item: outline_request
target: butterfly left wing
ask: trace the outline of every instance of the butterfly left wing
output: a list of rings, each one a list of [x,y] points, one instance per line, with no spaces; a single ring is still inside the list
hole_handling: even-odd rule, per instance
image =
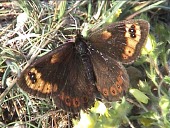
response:
[[[86,109],[94,104],[94,92],[97,90],[95,86],[89,80],[84,69],[83,63],[80,57],[75,50],[75,48],[74,43],[68,43],[61,46],[37,60],[32,64],[23,72],[18,81],[18,85],[25,91],[31,94],[32,95],[40,97],[47,97],[52,96],[53,99],[56,106],[70,112],[77,112],[81,109]]]
[[[42,57],[41,57],[33,62],[33,63],[22,72],[17,81],[18,84],[20,88],[32,95],[35,96],[44,98],[49,97],[52,93],[57,91],[59,85],[55,84],[55,76],[56,74],[54,72],[59,69],[58,68],[59,63],[63,61],[64,58],[70,54],[71,46],[73,45],[69,44],[64,44],[66,45],[63,45],[54,50],[55,51],[50,52]],[[69,52],[64,52],[67,51]]]

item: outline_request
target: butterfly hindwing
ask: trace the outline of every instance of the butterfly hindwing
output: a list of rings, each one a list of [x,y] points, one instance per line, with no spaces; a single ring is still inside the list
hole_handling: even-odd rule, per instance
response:
[[[104,56],[100,54],[101,53],[94,50],[91,51],[92,62],[94,67],[94,71],[96,76],[96,85],[98,89],[98,90],[103,96],[103,97],[109,101],[112,101],[119,100],[119,99],[127,90],[129,86],[129,79],[126,71],[122,64],[113,59],[108,56]]]
[[[75,52],[76,51],[73,51],[71,59],[69,62],[64,62],[62,63],[65,68],[66,66],[66,70],[62,72],[65,74],[66,74],[65,82],[62,86],[62,90],[59,91],[61,92],[56,95],[56,94],[53,95],[54,101],[57,106],[63,105],[60,107],[71,112],[76,112],[81,109],[86,109],[94,104],[94,97],[96,89],[96,88],[88,78],[81,59]]]

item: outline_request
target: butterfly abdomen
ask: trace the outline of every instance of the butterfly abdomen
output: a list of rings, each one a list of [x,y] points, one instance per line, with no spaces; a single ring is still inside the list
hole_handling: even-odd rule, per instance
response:
[[[85,70],[84,70],[86,73],[88,80],[93,84],[95,84],[96,80],[94,72],[93,67],[89,53],[88,47],[86,43],[85,44],[86,40],[83,38],[78,38],[75,42],[75,46],[76,50],[79,55],[78,55],[80,58],[83,64]]]

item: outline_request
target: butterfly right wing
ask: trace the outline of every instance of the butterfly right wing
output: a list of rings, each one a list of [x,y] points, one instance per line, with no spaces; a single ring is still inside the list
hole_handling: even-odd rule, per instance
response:
[[[142,47],[146,41],[149,31],[149,24],[147,21],[143,20],[139,19],[141,20],[130,20],[122,21],[114,23],[111,24],[95,31],[90,34],[88,38],[92,46],[97,50],[101,52],[106,55],[106,54],[112,58],[120,62],[125,63],[131,63],[139,57],[141,50]]]
[[[101,93],[103,97],[109,101],[115,101],[120,99],[124,93],[125,92],[126,92],[129,87],[129,78],[127,73],[125,69],[121,63],[108,56],[105,56],[103,55],[98,51],[94,49],[92,49],[91,52],[91,58],[93,65],[94,70],[96,78],[96,85],[99,92]]]

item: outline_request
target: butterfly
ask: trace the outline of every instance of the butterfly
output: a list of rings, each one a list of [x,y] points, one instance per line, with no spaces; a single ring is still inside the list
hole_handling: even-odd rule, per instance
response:
[[[30,94],[34,96],[45,98],[51,96],[53,99],[57,107],[69,112],[77,112],[81,109],[86,109],[93,106],[95,99],[98,94],[106,100],[111,101],[119,100],[129,88],[129,78],[125,68],[122,64],[126,64],[131,63],[137,59],[140,53],[142,47],[146,41],[149,31],[149,24],[147,21],[139,19],[140,20],[131,20],[116,22],[104,27],[90,33],[87,39],[78,34],[76,38],[74,43],[69,42],[62,45],[38,59],[22,72],[17,82],[20,88]]]

